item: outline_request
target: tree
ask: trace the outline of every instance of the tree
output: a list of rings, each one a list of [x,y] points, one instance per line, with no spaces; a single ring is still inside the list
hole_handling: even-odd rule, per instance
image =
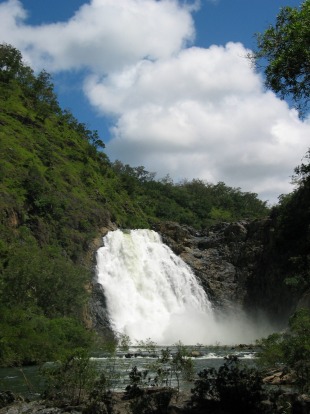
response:
[[[51,80],[51,75],[44,70],[42,70],[34,80],[32,87],[33,98],[35,103],[35,108],[39,115],[43,116],[43,118],[50,114],[60,113],[61,112],[54,89],[54,86]]]
[[[224,364],[217,370],[214,368],[207,368],[198,373],[198,378],[195,382],[194,387],[191,391],[192,395],[188,405],[194,413],[233,414],[242,413],[253,414],[266,412],[262,403],[266,396],[263,387],[262,379],[259,371],[254,368],[250,368],[240,363],[237,357],[233,356],[227,356]]]
[[[295,374],[296,380],[295,384],[301,392],[308,392],[310,388],[310,313],[309,309],[298,309],[289,320],[289,328],[285,332],[278,334],[273,334],[263,339],[260,344],[261,346],[260,361],[262,365],[267,367],[278,366],[282,367],[283,369],[287,368]]]
[[[20,71],[23,66],[22,61],[22,56],[20,52],[12,46],[5,44],[0,44],[0,79],[6,82],[12,78],[15,78]]]
[[[28,66],[23,63],[22,56],[21,52],[12,46],[4,43],[5,44],[0,44],[0,82],[9,83],[12,81],[17,80],[22,87],[27,87],[30,85],[32,86],[35,79],[34,73],[32,69]]]
[[[310,76],[310,0],[305,0],[299,8],[285,7],[281,8],[274,26],[270,25],[268,29],[263,33],[256,34],[257,44],[257,51],[254,52],[251,58],[258,68],[262,59],[267,60],[267,65],[264,70],[266,77],[266,86],[270,88],[275,92],[283,99],[287,97],[292,99],[296,108],[299,112],[299,116],[303,117],[309,108]]]
[[[310,183],[310,147],[304,157],[305,163],[304,161],[301,165],[296,167],[294,171],[296,175],[293,178],[294,181],[300,184],[303,184]]]

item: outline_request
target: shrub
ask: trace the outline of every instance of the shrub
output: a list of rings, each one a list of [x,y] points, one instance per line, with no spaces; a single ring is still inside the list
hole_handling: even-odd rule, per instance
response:
[[[44,394],[44,398],[51,400],[57,403],[68,405],[77,405],[85,401],[94,386],[97,374],[93,365],[85,350],[80,349],[65,358],[64,361],[52,363],[43,367],[42,372],[46,380],[46,389]]]
[[[205,369],[199,373],[199,379],[195,381],[195,386],[192,390],[192,395],[189,404],[189,408],[199,413],[205,412],[225,414],[252,414],[263,413],[264,409],[262,402],[265,397],[262,386],[262,380],[259,373],[256,369],[242,366],[236,357],[228,357],[223,365],[217,371],[213,368]]]
[[[260,355],[260,361],[263,366],[269,367],[278,366],[280,365],[283,370],[286,369],[293,371],[296,377],[296,382],[295,384],[299,391],[306,392],[310,390],[310,309],[300,309],[289,319],[289,326],[288,330],[282,333],[273,334],[261,341],[262,349]]]
[[[102,373],[95,383],[94,386],[89,395],[89,401],[86,407],[83,411],[83,414],[111,414],[115,413],[114,407],[116,403],[115,399],[111,391],[108,387],[109,382],[106,377],[104,373]]]

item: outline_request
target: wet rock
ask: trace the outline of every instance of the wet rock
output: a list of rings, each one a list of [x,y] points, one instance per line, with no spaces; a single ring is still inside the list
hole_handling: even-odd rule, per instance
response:
[[[106,339],[110,341],[115,341],[115,336],[111,328],[107,310],[106,300],[104,292],[102,285],[98,283],[94,283],[92,290],[92,296],[89,305],[89,311],[93,325],[93,328]]]
[[[262,244],[261,237],[257,237],[257,233],[260,226],[251,222],[244,221],[235,223],[220,223],[204,231],[198,233],[186,226],[182,226],[176,223],[160,223],[156,229],[162,236],[164,242],[190,266],[206,291],[215,307],[225,311],[238,307],[242,308],[247,294],[247,286],[252,276],[256,261],[262,250]]]
[[[274,232],[274,224],[271,218],[255,220],[244,220],[233,223],[219,223],[214,226],[198,232],[190,227],[171,222],[157,224],[155,228],[161,235],[164,242],[189,265],[207,293],[215,309],[223,313],[245,310],[248,315],[258,320],[272,320],[275,328],[282,329],[287,323],[288,317],[298,307],[310,307],[310,293],[305,291],[301,298],[302,292],[294,292],[283,283],[283,270],[279,269],[273,254]]]
[[[285,373],[281,371],[280,372],[272,373],[274,374],[268,376],[263,379],[263,382],[267,384],[278,385],[289,385],[294,383],[295,382],[295,378],[293,374],[291,373]]]
[[[199,351],[192,351],[191,353],[191,357],[198,358],[196,357],[201,357],[203,354]]]
[[[5,407],[8,405],[13,403],[16,399],[17,398],[13,392],[9,391],[4,391],[0,392],[0,408]]]

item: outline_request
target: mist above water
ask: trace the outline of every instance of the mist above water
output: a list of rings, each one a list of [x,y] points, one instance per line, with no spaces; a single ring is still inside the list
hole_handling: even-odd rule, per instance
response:
[[[226,344],[249,343],[269,332],[252,325],[240,312],[229,315],[224,315],[220,318],[216,315],[206,294],[188,265],[161,241],[159,234],[151,230],[133,230],[124,232],[119,229],[108,233],[104,238],[104,246],[97,251],[97,273],[98,281],[104,289],[111,326],[115,333],[128,335],[132,341],[138,341],[150,339],[160,345],[170,345],[180,341],[186,344]]]

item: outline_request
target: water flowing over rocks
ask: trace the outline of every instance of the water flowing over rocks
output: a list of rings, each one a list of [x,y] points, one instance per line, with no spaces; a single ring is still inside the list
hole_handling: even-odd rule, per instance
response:
[[[271,218],[260,220],[247,220],[231,223],[220,223],[202,231],[198,231],[190,227],[171,222],[162,222],[154,225],[154,230],[160,234],[164,243],[166,244],[191,267],[211,301],[216,312],[227,314],[232,314],[238,310],[242,310],[255,319],[266,319],[272,322],[275,328],[285,327],[289,316],[297,307],[310,306],[310,292],[293,291],[283,283],[285,269],[279,265],[279,253],[272,248],[274,239],[274,224]],[[98,332],[105,332],[109,337],[113,337],[106,308],[106,301],[104,291],[101,285],[94,279],[90,307],[90,313],[94,326]],[[102,237],[110,230],[117,229],[111,224],[101,233]],[[96,242],[96,249],[103,244],[102,238]]]
[[[263,250],[264,230],[264,222],[249,222],[243,221],[236,223],[221,223],[205,231],[201,232],[173,223],[160,224],[158,230],[162,236],[164,242],[170,246],[192,268],[211,299],[215,307],[225,310],[238,305],[243,307],[247,293],[247,285],[253,274],[253,270]]]
[[[191,268],[162,241],[159,233],[148,229],[137,229],[125,231],[118,230],[108,233],[104,239],[104,246],[97,251],[97,275],[98,283],[103,287],[112,328],[115,332],[128,335],[134,341],[146,340],[150,338],[160,344],[171,344],[181,340],[186,343],[206,341],[208,336],[201,328],[205,326],[216,328],[211,304],[204,289],[198,282]]]
[[[271,219],[249,221],[245,220],[233,223],[220,223],[203,231],[199,232],[189,227],[170,222],[157,224],[155,228],[161,235],[164,242],[191,267],[209,296],[215,308],[226,313],[232,312],[237,308],[242,309],[256,317],[265,316],[280,325],[287,323],[287,318],[297,305],[299,298],[293,295],[285,285],[279,279],[280,275],[269,249],[273,239],[273,224]],[[304,295],[303,303],[308,300],[308,296]]]

